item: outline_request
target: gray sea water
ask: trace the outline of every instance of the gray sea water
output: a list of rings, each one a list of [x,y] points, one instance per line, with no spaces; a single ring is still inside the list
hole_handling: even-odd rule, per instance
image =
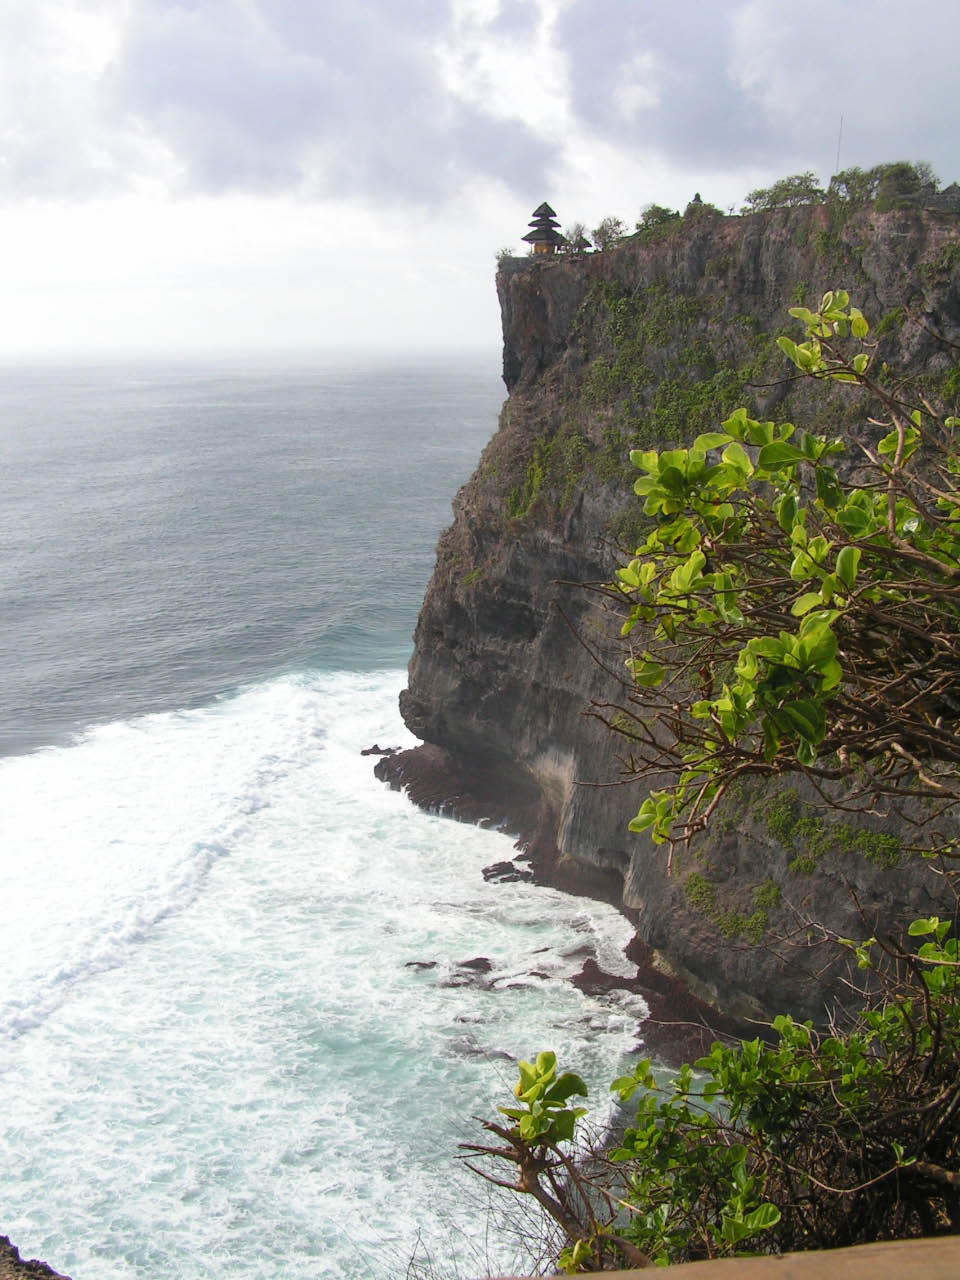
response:
[[[494,359],[409,362],[0,370],[0,1203],[0,1231],[79,1280],[405,1276],[412,1255],[436,1277],[478,1276],[524,1264],[511,1237],[492,1229],[482,1185],[455,1160],[457,1146],[511,1089],[514,1059],[551,1047],[598,1083],[597,1109],[643,1008],[631,996],[585,997],[569,984],[586,943],[608,969],[621,969],[630,927],[610,908],[527,885],[486,885],[480,868],[512,853],[507,836],[420,813],[374,780],[366,745],[410,743],[396,710],[417,611],[452,499],[494,429],[502,391]],[[492,972],[468,982],[462,961],[488,956]]]

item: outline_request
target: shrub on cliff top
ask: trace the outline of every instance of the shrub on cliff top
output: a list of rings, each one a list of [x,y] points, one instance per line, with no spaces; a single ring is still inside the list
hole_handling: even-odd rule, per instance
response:
[[[592,230],[590,234],[597,249],[603,251],[613,246],[624,235],[625,225],[620,217],[608,216],[601,220],[597,227]]]
[[[939,186],[939,181],[929,164],[901,161],[874,166],[869,170],[853,167],[840,172],[831,178],[827,194],[829,199],[841,199],[857,205],[876,201],[881,211],[894,205],[898,199],[924,193],[934,194]]]
[[[745,212],[758,212],[784,207],[823,202],[825,194],[816,175],[811,170],[806,172],[785,177],[778,180],[768,188],[759,188],[752,191],[747,195],[744,206]]]

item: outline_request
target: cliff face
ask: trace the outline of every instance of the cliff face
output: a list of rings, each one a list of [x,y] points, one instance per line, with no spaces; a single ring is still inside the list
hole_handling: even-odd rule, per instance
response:
[[[744,403],[755,413],[853,433],[864,430],[867,407],[845,388],[822,389],[793,381],[773,339],[792,325],[785,309],[843,286],[874,323],[881,361],[910,372],[933,394],[956,398],[960,383],[958,352],[935,338],[960,339],[960,217],[931,210],[838,212],[819,205],[735,219],[703,212],[650,241],[634,240],[601,254],[544,261],[510,260],[497,275],[504,331],[504,378],[510,393],[496,434],[455,502],[455,521],[439,542],[436,568],[422,608],[401,709],[407,725],[430,749],[397,758],[386,770],[418,799],[468,818],[488,816],[525,836],[542,876],[612,897],[636,913],[638,933],[660,960],[707,996],[741,1012],[822,1012],[821,957],[802,930],[802,944],[782,939],[804,917],[822,920],[846,936],[865,936],[875,923],[934,911],[944,895],[940,880],[906,862],[899,831],[887,823],[860,828],[819,810],[797,785],[747,789],[730,799],[699,846],[682,855],[669,876],[662,852],[626,828],[644,796],[617,783],[616,744],[588,707],[618,700],[619,658],[606,671],[586,649],[603,650],[619,624],[598,611],[596,598],[574,584],[607,579],[635,535],[639,506],[631,491],[630,447],[688,440]]]

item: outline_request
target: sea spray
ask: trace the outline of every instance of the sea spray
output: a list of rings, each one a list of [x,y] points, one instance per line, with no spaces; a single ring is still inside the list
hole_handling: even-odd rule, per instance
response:
[[[508,837],[426,815],[374,780],[366,746],[409,744],[395,709],[416,616],[451,500],[493,431],[502,394],[496,358],[383,364],[6,371],[0,393],[0,663],[0,967],[0,1230],[79,1280],[312,1276],[364,1280],[402,1275],[415,1248],[444,1280],[512,1269],[510,1237],[487,1232],[486,1189],[455,1161],[456,1148],[511,1090],[515,1058],[550,1047],[591,1081],[595,1115],[643,1008],[635,996],[586,997],[569,984],[587,946],[607,969],[620,963],[630,928],[612,909],[528,885],[486,885],[481,868],[512,855]]]
[[[484,1242],[484,1222],[459,1216],[470,1176],[455,1165],[456,1144],[510,1092],[514,1059],[550,1046],[602,1088],[633,1041],[643,1004],[625,993],[587,998],[570,985],[585,946],[611,964],[630,936],[629,925],[611,908],[526,884],[486,884],[480,868],[511,853],[508,837],[419,812],[375,780],[360,750],[372,740],[406,742],[395,708],[401,673],[303,675],[256,685],[209,707],[104,726],[74,745],[0,763],[0,805],[16,815],[18,837],[4,844],[2,871],[18,905],[5,935],[0,1129],[13,1158],[0,1177],[7,1224],[24,1249],[49,1256],[82,1278],[291,1274],[299,1268],[333,1276],[389,1276],[419,1239],[452,1275]],[[100,779],[96,822],[86,808],[94,779]]]

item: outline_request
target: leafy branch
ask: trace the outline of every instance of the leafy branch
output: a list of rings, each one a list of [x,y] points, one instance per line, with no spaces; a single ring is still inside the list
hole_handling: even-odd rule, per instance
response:
[[[872,437],[859,444],[798,430],[790,423],[752,421],[743,408],[687,448],[633,451],[630,459],[641,473],[634,486],[652,530],[612,583],[592,588],[627,615],[620,632],[627,645],[623,700],[593,705],[593,713],[628,742],[624,776],[654,784],[630,827],[661,843],[687,839],[705,825],[724,791],[743,774],[803,773],[817,788],[842,781],[865,810],[886,797],[928,797],[947,803],[960,799],[956,768],[960,758],[960,508],[956,417],[940,416],[927,400],[910,405],[872,376],[868,321],[842,290],[825,294],[816,311],[797,306],[789,313],[804,326],[803,341],[780,337],[780,347],[805,378],[852,384],[882,406],[886,418],[870,420]]]
[[[567,1075],[549,1111],[530,1123],[536,1101],[545,1100],[556,1076],[555,1054],[540,1054],[535,1065],[521,1063],[517,1098],[539,1089],[519,1107],[500,1108],[514,1123],[484,1125],[502,1141],[502,1146],[466,1145],[470,1155],[514,1165],[518,1175],[508,1180],[471,1163],[470,1167],[498,1186],[534,1197],[560,1227],[567,1242],[558,1261],[570,1273],[609,1266],[658,1264],[742,1254],[820,1248],[960,1230],[960,1078],[960,952],[949,922],[935,917],[915,921],[900,941],[833,939],[835,946],[852,951],[871,982],[862,990],[863,1007],[849,1026],[824,1033],[784,1015],[773,1020],[769,1042],[759,1038],[734,1045],[715,1043],[708,1054],[667,1080],[658,1079],[648,1059],[610,1085],[622,1103],[636,1103],[635,1116],[612,1149],[601,1152],[578,1143],[577,1122],[585,1109],[568,1110],[561,1094],[582,1092],[579,1077]]]

